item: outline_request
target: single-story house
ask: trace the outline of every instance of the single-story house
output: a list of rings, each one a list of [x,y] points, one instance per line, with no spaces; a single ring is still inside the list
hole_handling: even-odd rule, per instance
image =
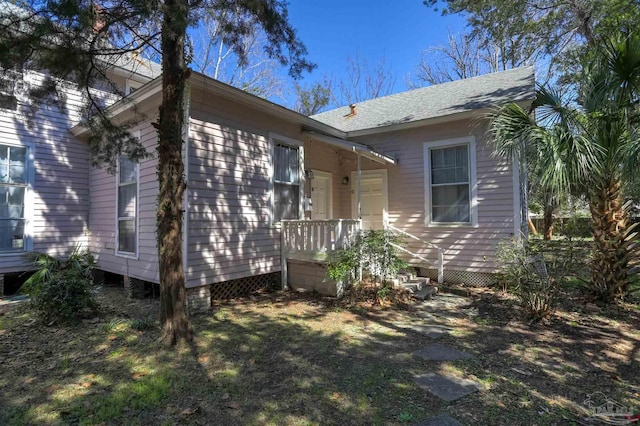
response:
[[[499,241],[519,236],[526,227],[526,204],[523,197],[524,175],[514,159],[494,157],[487,139],[487,112],[495,105],[514,101],[527,105],[534,99],[534,75],[531,66],[390,95],[308,117],[195,72],[190,76],[186,112],[184,160],[187,180],[183,239],[186,282],[190,306],[206,306],[212,298],[238,289],[278,282],[283,276],[294,289],[313,268],[299,266],[300,261],[318,263],[326,253],[340,246],[360,229],[390,229],[405,236],[407,260],[426,275],[439,280],[473,283],[486,282],[496,270],[495,251]],[[5,225],[0,228],[0,274],[20,270],[19,252],[37,250],[63,255],[76,243],[88,244],[101,270],[122,275],[135,282],[159,282],[155,229],[157,182],[155,157],[135,163],[121,157],[116,175],[89,166],[86,139],[90,131],[75,117],[43,107],[35,130],[29,130],[17,111],[0,111],[0,166],[9,171],[5,180]],[[161,99],[161,81],[151,71],[123,74],[123,82],[136,89],[127,98],[108,107],[116,120],[130,119],[132,107],[149,117],[132,129],[150,153],[155,153],[157,112]],[[12,173],[24,173],[15,182]]]

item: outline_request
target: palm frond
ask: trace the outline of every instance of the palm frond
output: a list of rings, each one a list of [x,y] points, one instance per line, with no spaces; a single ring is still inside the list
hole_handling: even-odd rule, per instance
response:
[[[536,119],[539,124],[546,127],[552,127],[556,125],[563,125],[569,128],[575,127],[579,122],[579,112],[573,107],[570,104],[560,91],[551,87],[543,86],[538,86],[536,93],[536,98],[531,106],[534,111],[535,109]]]
[[[629,141],[625,146],[621,156],[627,160],[623,162],[623,174],[628,179],[637,179],[640,168],[640,128],[634,127],[629,130]]]
[[[492,140],[494,147],[494,155],[502,157],[511,158],[517,152],[526,150],[528,145],[532,143],[532,132],[537,126],[533,118],[517,104],[514,103],[495,109],[490,116],[490,122],[489,131],[492,136]]]

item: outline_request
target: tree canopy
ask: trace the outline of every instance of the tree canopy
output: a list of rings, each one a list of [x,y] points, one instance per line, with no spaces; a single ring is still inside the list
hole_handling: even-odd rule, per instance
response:
[[[578,72],[574,69],[577,59],[591,54],[596,40],[621,31],[633,30],[640,25],[640,2],[636,0],[589,0],[579,1],[557,0],[424,0],[427,6],[441,10],[443,14],[463,14],[466,18],[471,36],[486,43],[494,43],[500,49],[503,66],[513,67],[524,61],[534,62],[542,58],[549,61],[551,68],[571,73]]]
[[[510,155],[518,151],[532,149],[538,152],[538,171],[544,184],[558,193],[576,191],[585,195],[589,201],[595,247],[592,273],[589,288],[600,299],[607,301],[626,296],[629,286],[632,271],[629,262],[640,247],[632,238],[634,226],[628,222],[629,205],[623,201],[623,182],[635,176],[640,166],[640,114],[638,110],[640,95],[640,36],[633,33],[600,40],[594,52],[581,71],[576,99],[567,102],[554,91],[544,87],[539,87],[533,107],[539,122],[534,121],[530,113],[514,103],[499,109],[492,122],[491,131],[499,154]]]

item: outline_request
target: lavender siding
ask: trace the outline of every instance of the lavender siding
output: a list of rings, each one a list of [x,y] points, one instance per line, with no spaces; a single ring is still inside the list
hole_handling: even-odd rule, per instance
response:
[[[279,229],[270,225],[270,183],[271,151],[269,139],[270,132],[301,141],[301,131],[299,127],[256,110],[203,91],[192,93],[189,130],[188,199],[187,287],[191,287],[261,274],[279,271],[280,254]]]
[[[20,101],[17,111],[0,109],[0,144],[18,145],[28,145],[33,148],[34,160],[32,164],[34,178],[33,183],[32,212],[30,228],[33,240],[33,250],[40,251],[56,256],[65,256],[78,244],[86,247],[88,242],[89,184],[89,152],[86,144],[74,138],[67,130],[79,121],[82,98],[80,93],[69,89],[66,93],[66,102],[64,110],[48,105],[40,107],[29,124],[26,117],[28,105]],[[0,274],[24,270],[30,265],[25,264],[21,253],[0,253]],[[27,72],[24,79],[32,85],[38,85],[42,80],[42,75],[34,72]]]
[[[149,120],[133,128],[133,132],[140,131],[140,139],[147,151],[155,157],[141,161],[140,170],[138,218],[139,233],[137,258],[116,255],[116,202],[117,198],[116,181],[116,176],[108,173],[105,169],[97,168],[92,168],[90,172],[91,200],[91,206],[89,214],[89,226],[91,230],[90,247],[92,251],[97,257],[98,267],[103,270],[124,275],[151,282],[159,283],[156,236],[156,221],[155,217],[158,186],[156,171],[157,163],[155,156],[157,142],[157,132],[151,125]]]
[[[486,140],[486,127],[474,121],[467,120],[395,132],[361,137],[356,141],[370,145],[379,151],[398,158],[398,165],[388,167],[388,196],[390,224],[446,249],[445,268],[471,272],[494,272],[496,267],[495,260],[496,245],[501,241],[513,237],[514,232],[513,177],[511,163],[505,160],[493,158]],[[477,163],[478,227],[467,227],[425,226],[425,196],[424,151],[423,143],[427,142],[470,136],[475,136]],[[409,242],[411,249],[430,259],[437,259],[435,251]],[[382,168],[369,163],[362,168]]]

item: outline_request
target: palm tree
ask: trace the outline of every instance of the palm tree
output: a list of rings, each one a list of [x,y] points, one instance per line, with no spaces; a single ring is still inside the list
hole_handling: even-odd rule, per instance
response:
[[[577,92],[577,99],[572,103],[565,103],[556,91],[543,87],[539,87],[531,111],[526,111],[513,103],[501,108],[493,116],[490,128],[498,155],[528,154],[529,159],[533,154],[542,184],[558,193],[577,191],[585,195],[589,201],[594,241],[594,251],[589,289],[600,299],[608,302],[627,295],[631,271],[630,262],[638,247],[627,216],[628,204],[623,203],[622,182],[640,170],[640,115],[638,107],[640,90],[640,36],[632,34],[601,42],[591,61],[584,68]]]

